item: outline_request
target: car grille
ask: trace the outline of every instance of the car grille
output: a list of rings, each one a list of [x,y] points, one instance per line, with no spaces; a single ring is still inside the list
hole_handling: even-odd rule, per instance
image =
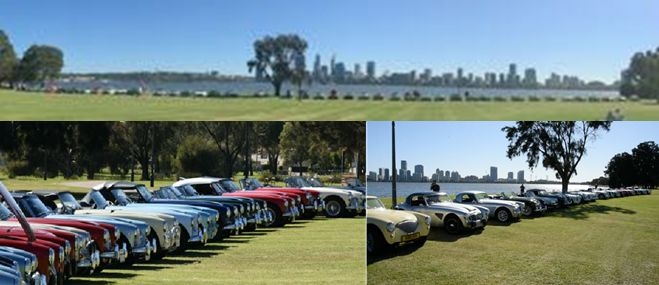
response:
[[[414,232],[417,228],[418,223],[415,221],[404,221],[397,224],[397,227],[406,233],[410,233]]]

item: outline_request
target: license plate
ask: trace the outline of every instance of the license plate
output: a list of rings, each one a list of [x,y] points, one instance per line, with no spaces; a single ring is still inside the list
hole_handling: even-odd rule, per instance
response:
[[[418,233],[415,233],[407,235],[401,237],[401,241],[404,242],[416,239],[420,237],[420,233],[416,232]]]

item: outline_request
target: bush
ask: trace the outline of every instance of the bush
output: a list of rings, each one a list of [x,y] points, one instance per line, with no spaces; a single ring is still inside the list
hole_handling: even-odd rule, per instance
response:
[[[494,99],[495,102],[506,102],[508,101],[506,97],[500,96],[495,96]]]
[[[343,96],[343,99],[346,100],[353,100],[354,98],[355,97],[351,94],[347,94]]]
[[[596,96],[590,96],[588,99],[589,102],[600,102],[601,100],[601,98]]]
[[[207,97],[212,98],[218,98],[222,96],[220,92],[215,90],[211,90],[213,91],[208,92]]]
[[[457,94],[454,94],[450,96],[450,101],[463,101],[463,97],[461,95]]]
[[[537,102],[541,101],[541,98],[537,96],[530,96],[529,99],[530,102]]]
[[[318,94],[314,96],[313,99],[314,100],[324,100],[325,98],[323,95],[319,94]]]
[[[435,96],[434,99],[435,102],[442,102],[446,101],[446,97],[439,95],[440,96]]]
[[[140,90],[133,88],[134,89],[129,89],[126,93],[126,95],[133,96],[137,96],[141,94]]]
[[[432,98],[428,97],[422,97],[420,101],[425,102],[431,102],[432,100]]]
[[[186,90],[187,91],[183,91],[179,93],[179,96],[182,97],[189,97],[193,94],[191,92]]]
[[[546,102],[553,102],[557,101],[557,98],[553,96],[546,96],[545,99]]]
[[[370,99],[370,97],[366,95],[362,95],[358,97],[358,100],[362,101],[366,101]]]
[[[381,101],[385,98],[380,94],[377,94],[373,96],[373,100],[376,101]]]
[[[511,99],[512,102],[524,102],[525,100],[525,98],[521,96],[512,96]]]
[[[580,96],[576,96],[574,99],[575,102],[586,102],[586,99]]]
[[[337,93],[332,93],[334,94],[329,94],[331,95],[327,98],[330,100],[338,100],[338,95],[335,94]]]
[[[389,101],[400,101],[401,99],[400,97],[393,95],[389,98]]]
[[[6,167],[7,173],[9,178],[14,178],[18,176],[26,176],[31,175],[34,173],[34,169],[31,167],[27,161],[21,161],[8,161]]]
[[[613,100],[609,97],[604,97],[600,99],[602,100],[600,101],[605,102],[610,102]]]

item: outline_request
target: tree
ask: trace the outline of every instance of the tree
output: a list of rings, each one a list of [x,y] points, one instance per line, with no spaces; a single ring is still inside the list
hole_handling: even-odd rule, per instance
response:
[[[78,143],[80,151],[80,156],[78,160],[81,167],[84,168],[87,175],[87,179],[93,180],[96,173],[100,171],[103,167],[107,165],[107,154],[110,141],[111,129],[111,122],[80,122],[78,125]]]
[[[279,35],[275,38],[268,36],[254,42],[254,50],[255,54],[254,58],[246,62],[250,72],[255,71],[257,79],[262,77],[271,82],[275,90],[275,95],[279,97],[282,84],[287,81],[300,76],[299,72],[300,62],[304,63],[304,54],[308,45],[305,40],[294,34]]]
[[[25,53],[19,64],[17,77],[20,81],[31,82],[51,80],[59,77],[64,63],[63,60],[63,54],[61,50],[55,47],[44,45],[31,45]]]
[[[634,157],[630,154],[626,152],[617,154],[611,159],[606,168],[605,173],[609,178],[608,186],[614,188],[623,187],[636,185],[637,178],[636,174],[637,172],[636,168],[634,164]]]
[[[280,147],[285,160],[295,166],[301,167],[311,158],[311,154],[310,150],[312,146],[308,131],[305,127],[305,122],[286,122],[280,135]]]
[[[220,175],[223,177],[232,177],[239,156],[244,149],[244,129],[249,125],[245,122],[200,122],[202,127],[216,146],[220,156]]]
[[[266,154],[268,158],[268,169],[272,175],[276,175],[280,153],[280,135],[283,130],[284,122],[257,122],[254,127],[256,134],[258,147],[260,147]]]
[[[637,179],[636,183],[631,185],[639,185],[647,187],[653,187],[659,185],[659,147],[654,141],[648,141],[640,144],[632,150],[633,161]]]
[[[637,95],[642,98],[654,98],[659,99],[659,47],[654,51],[646,51],[645,53],[639,52],[632,56],[629,67],[623,71],[620,91],[623,96]]]
[[[15,52],[13,47],[8,37],[4,32],[5,31],[0,30],[0,84],[7,82],[11,82],[13,78],[13,74],[16,63],[17,65],[17,60]]]
[[[600,121],[592,122],[540,122],[518,121],[515,126],[502,128],[509,143],[506,156],[510,159],[526,154],[529,168],[535,168],[540,161],[545,168],[550,168],[556,171],[556,178],[561,179],[563,193],[567,192],[570,178],[577,173],[577,166],[586,152],[587,142],[595,139],[599,130],[609,131],[611,122]]]

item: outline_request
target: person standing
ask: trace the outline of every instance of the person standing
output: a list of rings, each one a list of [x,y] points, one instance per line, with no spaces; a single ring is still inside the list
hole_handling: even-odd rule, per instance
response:
[[[440,192],[440,187],[436,182],[436,180],[432,180],[432,185],[431,183],[430,190],[432,190],[434,192]]]
[[[520,195],[522,196],[524,195],[524,191],[525,189],[524,184],[521,184],[520,189]]]

